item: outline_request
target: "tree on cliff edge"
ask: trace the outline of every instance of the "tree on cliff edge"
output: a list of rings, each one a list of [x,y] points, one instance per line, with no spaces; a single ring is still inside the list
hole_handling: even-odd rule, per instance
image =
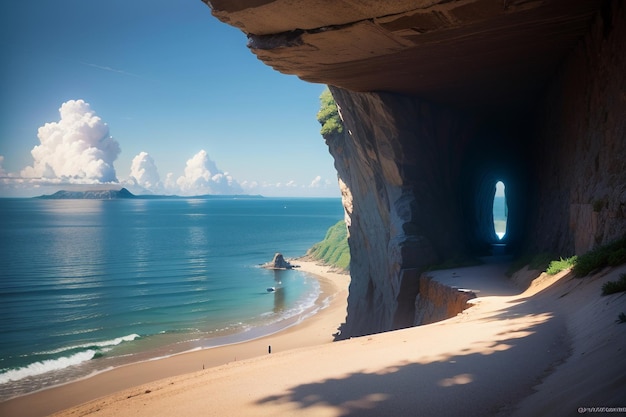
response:
[[[337,105],[329,89],[327,87],[320,96],[320,109],[317,115],[317,120],[322,126],[320,133],[325,139],[333,135],[343,133],[343,124],[339,116]]]

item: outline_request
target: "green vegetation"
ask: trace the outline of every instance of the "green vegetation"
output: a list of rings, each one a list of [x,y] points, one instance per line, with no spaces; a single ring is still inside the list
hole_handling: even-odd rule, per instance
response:
[[[317,115],[317,120],[322,126],[320,133],[325,138],[333,135],[342,133],[344,128],[341,120],[339,116],[337,105],[329,89],[327,87],[320,96],[320,109]]]
[[[620,275],[619,279],[616,281],[609,281],[603,284],[602,289],[602,295],[608,295],[620,292],[626,292],[626,273]]]
[[[626,236],[616,241],[599,247],[580,256],[574,256],[565,259],[555,260],[556,256],[548,253],[543,253],[532,255],[528,254],[520,257],[513,261],[508,270],[506,275],[511,276],[520,269],[527,265],[529,269],[540,270],[545,270],[548,274],[553,275],[567,268],[572,268],[572,271],[576,277],[583,277],[596,270],[608,266],[618,266],[626,263]]]
[[[345,221],[341,220],[333,226],[329,228],[323,241],[315,244],[306,254],[316,259],[324,261],[325,263],[336,266],[345,270],[349,270],[350,260],[350,254],[347,237],[347,230]]]
[[[555,275],[560,272],[564,270],[572,267],[576,264],[577,256],[572,256],[572,257],[564,259],[563,258],[550,262],[545,272],[549,275]]]
[[[578,277],[586,276],[594,270],[608,266],[617,266],[626,263],[626,236],[609,244],[601,246],[578,257],[573,269],[574,274]]]

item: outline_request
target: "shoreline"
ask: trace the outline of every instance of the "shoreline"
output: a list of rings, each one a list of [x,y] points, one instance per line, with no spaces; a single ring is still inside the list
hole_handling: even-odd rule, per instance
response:
[[[339,326],[345,321],[347,302],[347,295],[350,275],[329,271],[330,266],[321,265],[314,261],[297,258],[298,269],[314,277],[320,283],[320,293],[315,303],[317,309],[314,314],[304,312],[291,323],[272,332],[248,339],[174,354],[169,356],[149,359],[113,368],[67,383],[13,398],[0,403],[0,415],[44,416],[137,386],[166,378],[174,377],[223,365],[241,360],[267,355],[269,350],[273,353],[332,342]]]
[[[170,416],[244,416],[292,415],[315,417],[405,415],[439,416],[448,415],[487,416],[574,415],[594,404],[610,407],[623,407],[623,378],[626,360],[621,348],[626,342],[626,334],[614,319],[626,306],[626,298],[621,294],[600,296],[601,285],[626,272],[626,266],[604,271],[583,279],[572,278],[567,270],[553,276],[535,271],[522,272],[511,280],[494,266],[485,265],[437,272],[438,280],[451,280],[461,287],[472,287],[478,294],[471,307],[454,317],[436,323],[339,341],[288,349],[283,343],[276,353],[259,355],[214,367],[133,387],[58,413],[54,417],[74,417],[78,416],[117,417],[124,415],[143,417]],[[300,329],[315,322],[313,318],[292,329]],[[321,329],[313,324],[312,332]],[[303,332],[293,331],[296,338]]]

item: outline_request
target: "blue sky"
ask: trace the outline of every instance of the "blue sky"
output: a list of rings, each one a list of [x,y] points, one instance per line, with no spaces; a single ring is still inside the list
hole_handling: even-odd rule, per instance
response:
[[[188,194],[235,190],[271,196],[339,196],[333,161],[321,136],[315,116],[319,108],[319,97],[325,86],[303,82],[296,77],[278,73],[258,60],[247,48],[245,35],[238,30],[218,21],[201,0],[111,0],[100,2],[84,0],[36,0],[27,2],[2,2],[0,9],[0,46],[4,59],[0,71],[2,98],[0,106],[0,196],[41,194],[85,182],[110,181],[110,176],[94,174],[94,160],[98,160],[121,184],[164,192]],[[102,145],[102,140],[82,141],[79,149],[71,143],[62,149],[58,138],[78,144],[80,134],[91,135],[89,129],[107,133],[111,138],[108,150],[90,149]],[[53,123],[42,132],[37,130],[47,123]],[[62,120],[59,110],[63,104],[65,116]],[[30,153],[37,146],[39,157]]]

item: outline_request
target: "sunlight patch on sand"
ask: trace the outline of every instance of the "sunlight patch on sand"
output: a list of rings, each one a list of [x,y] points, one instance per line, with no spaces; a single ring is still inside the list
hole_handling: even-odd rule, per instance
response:
[[[470,374],[464,373],[466,374],[461,374],[448,378],[443,379],[438,382],[438,385],[442,387],[448,387],[456,385],[464,385],[473,382],[474,377]]]

